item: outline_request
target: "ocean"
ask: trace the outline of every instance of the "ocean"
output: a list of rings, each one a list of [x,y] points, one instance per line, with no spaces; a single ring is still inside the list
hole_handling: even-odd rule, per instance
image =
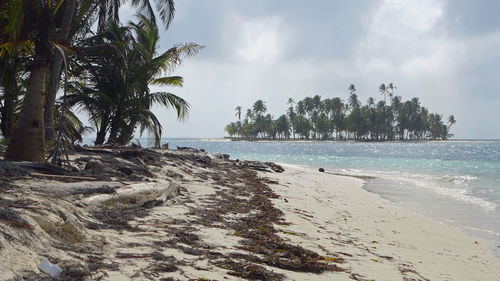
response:
[[[316,169],[322,167],[328,172],[365,178],[366,182],[364,189],[377,194],[394,205],[406,208],[413,212],[430,218],[442,223],[457,227],[470,235],[488,240],[493,251],[500,257],[500,141],[453,141],[431,142],[381,142],[289,141],[285,142],[271,141],[248,142],[211,139],[163,139],[162,143],[169,143],[169,148],[174,149],[178,146],[185,146],[204,149],[208,152],[220,152],[230,154],[231,159],[239,159],[268,161],[305,166]],[[147,140],[141,140],[142,144],[146,144]]]

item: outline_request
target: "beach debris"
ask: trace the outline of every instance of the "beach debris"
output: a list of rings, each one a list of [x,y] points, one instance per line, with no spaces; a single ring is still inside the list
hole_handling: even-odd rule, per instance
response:
[[[38,266],[39,269],[43,272],[47,274],[53,278],[56,278],[61,274],[62,270],[61,268],[56,265],[53,264],[44,257],[42,261]]]
[[[222,160],[223,158],[223,157],[222,153],[218,152],[211,154],[212,158],[214,159],[218,159]]]
[[[192,152],[198,153],[199,152],[205,152],[205,150],[203,149],[196,149],[191,147],[187,147],[177,146],[177,150],[187,151]]]
[[[225,259],[215,259],[214,263],[220,267],[231,270],[229,274],[252,280],[258,279],[263,280],[283,280],[283,276],[277,275],[270,271],[264,271],[264,265],[292,271],[318,273],[329,271],[344,271],[346,270],[336,265],[343,262],[342,258],[335,254],[331,257],[324,257],[315,252],[296,245],[292,245],[287,239],[277,235],[278,230],[274,225],[287,225],[282,212],[273,205],[271,198],[279,198],[267,184],[266,180],[258,175],[256,171],[243,167],[237,167],[217,172],[218,176],[222,178],[219,182],[224,186],[230,188],[231,192],[218,190],[215,196],[211,197],[212,201],[202,207],[195,208],[189,213],[200,218],[193,223],[199,223],[208,226],[218,226],[222,225],[233,230],[233,234],[243,239],[237,248],[248,253],[235,256],[225,257]],[[227,213],[232,215],[239,214],[244,215],[237,220],[229,219]],[[242,185],[228,185],[237,179]],[[258,165],[262,165],[267,168],[267,163],[253,162]],[[245,215],[251,212],[251,216]],[[248,199],[239,199],[244,197]]]
[[[3,206],[3,202],[0,202],[0,214],[0,222],[7,224],[11,226],[22,228],[26,228],[30,229],[34,227],[33,226],[29,224],[26,220],[20,217],[18,212],[10,209],[2,208],[1,207]],[[9,206],[4,206],[7,207]]]
[[[26,162],[8,161],[0,160],[0,175],[5,178],[16,179],[21,178],[28,175],[31,169],[32,170],[54,174],[66,174],[68,171],[65,169],[52,165],[45,163],[36,163]]]
[[[164,149],[169,149],[169,143],[166,143],[162,145],[161,148]]]
[[[103,170],[104,166],[102,162],[100,160],[96,159],[90,159],[86,164],[84,169],[86,170],[101,171]]]
[[[98,179],[94,177],[77,176],[63,175],[44,174],[40,173],[30,173],[30,176],[38,177],[42,177],[46,178],[64,180],[68,180],[87,181],[94,181]]]
[[[77,165],[73,163],[70,163],[70,167],[72,172],[80,172],[82,169]]]
[[[119,167],[118,170],[123,173],[127,175],[131,175],[133,172],[133,170],[129,167]]]
[[[319,172],[325,172],[324,168],[319,168]]]

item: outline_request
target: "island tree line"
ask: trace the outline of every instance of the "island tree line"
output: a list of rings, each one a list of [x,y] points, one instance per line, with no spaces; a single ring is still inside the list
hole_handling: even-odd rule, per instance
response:
[[[435,113],[429,113],[428,109],[421,105],[417,97],[407,101],[403,101],[402,97],[394,94],[394,84],[380,84],[378,91],[384,100],[377,101],[371,96],[363,106],[357,95],[355,86],[352,84],[348,87],[349,95],[347,102],[338,97],[322,99],[320,95],[305,98],[299,101],[288,98],[288,108],[286,113],[276,118],[267,113],[267,104],[261,100],[257,100],[252,107],[244,111],[240,105],[235,108],[235,115],[238,120],[229,124],[224,128],[230,137],[238,139],[270,139],[287,140],[292,139],[335,140],[380,141],[401,140],[445,140],[453,136],[450,132],[450,127],[456,123],[454,116],[450,115],[445,122],[441,114]]]

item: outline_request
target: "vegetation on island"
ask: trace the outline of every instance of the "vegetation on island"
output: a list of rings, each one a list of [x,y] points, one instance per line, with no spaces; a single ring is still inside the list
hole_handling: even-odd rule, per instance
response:
[[[150,0],[122,1],[69,0],[47,1],[0,0],[0,127],[4,142],[8,144],[4,159],[43,162],[47,156],[45,151],[57,151],[51,156],[57,156],[60,149],[80,139],[84,132],[96,131],[96,144],[110,143],[125,144],[131,140],[136,130],[150,132],[158,145],[162,132],[162,125],[150,108],[154,105],[176,108],[178,119],[186,118],[189,108],[189,103],[180,97],[165,91],[152,92],[149,87],[153,85],[160,87],[182,86],[182,77],[165,75],[170,73],[181,63],[183,58],[194,55],[203,47],[194,43],[178,44],[164,52],[159,52],[159,31],[157,17],[167,29],[175,14],[174,0]],[[121,24],[119,13],[121,4],[128,4],[137,10],[137,20],[126,25]],[[85,127],[72,110],[81,110],[88,114],[91,127]]]
[[[449,116],[446,124],[441,114],[435,113],[429,113],[428,109],[420,105],[420,100],[416,97],[404,102],[402,97],[394,94],[395,87],[392,82],[388,84],[381,84],[378,90],[383,99],[377,102],[371,96],[364,105],[359,101],[355,86],[352,84],[348,87],[349,95],[347,102],[338,97],[323,99],[318,95],[295,102],[292,98],[288,99],[288,108],[286,113],[275,119],[271,114],[267,114],[267,104],[261,100],[257,100],[252,107],[244,111],[240,105],[235,108],[235,115],[238,120],[229,124],[224,128],[230,137],[237,139],[261,139],[286,140],[293,139],[380,141],[401,140],[445,140],[453,136],[450,132],[450,127],[456,123],[454,116]]]

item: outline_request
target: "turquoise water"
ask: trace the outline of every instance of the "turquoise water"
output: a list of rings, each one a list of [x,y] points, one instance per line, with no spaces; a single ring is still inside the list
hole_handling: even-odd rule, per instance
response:
[[[204,149],[208,152],[220,152],[230,154],[232,159],[260,160],[301,165],[316,168],[323,167],[328,172],[359,176],[371,176],[364,185],[365,189],[379,195],[395,205],[400,206],[443,223],[458,227],[470,234],[489,240],[493,251],[500,257],[500,227],[500,141],[458,141],[436,142],[396,142],[374,143],[346,142],[236,142],[221,140],[187,139],[164,139],[162,143],[168,142],[171,149],[182,146]],[[147,140],[143,139],[140,143],[147,144]]]
[[[460,228],[469,234],[489,240],[493,251],[500,255],[500,223],[500,141],[459,141],[437,142],[397,142],[375,143],[341,142],[235,142],[220,140],[186,139],[164,139],[163,143],[168,142],[171,150],[178,146],[186,146],[204,149],[208,152],[220,152],[230,154],[232,159],[240,159],[269,161],[307,166],[315,168],[322,167],[328,172],[339,173],[356,176],[372,176],[366,182],[364,189],[379,195],[395,205],[407,208],[414,212]]]

